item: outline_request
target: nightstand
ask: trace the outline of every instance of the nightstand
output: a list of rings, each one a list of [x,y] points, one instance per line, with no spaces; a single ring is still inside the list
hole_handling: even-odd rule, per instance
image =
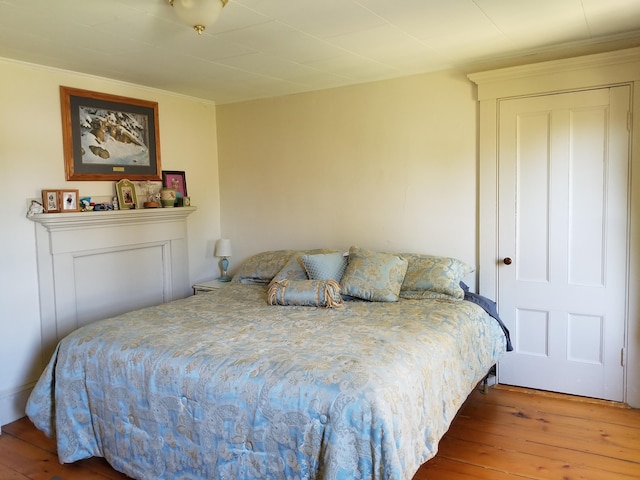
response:
[[[192,286],[194,295],[204,292],[226,287],[231,282],[221,282],[216,279],[210,281],[198,283]]]

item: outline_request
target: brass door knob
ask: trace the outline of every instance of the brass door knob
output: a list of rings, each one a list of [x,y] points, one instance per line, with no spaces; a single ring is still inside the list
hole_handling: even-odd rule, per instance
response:
[[[512,263],[512,259],[510,257],[506,257],[503,259],[503,263],[506,265],[511,265]]]

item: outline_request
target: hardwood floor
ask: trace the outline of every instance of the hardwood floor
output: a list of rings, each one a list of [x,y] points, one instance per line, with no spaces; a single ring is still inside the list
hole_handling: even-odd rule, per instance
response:
[[[542,392],[498,386],[492,389],[487,396],[476,391],[468,399],[440,444],[438,455],[420,468],[413,480],[452,480],[475,479],[498,480],[517,479],[599,480],[640,479],[640,410],[630,409],[620,404]]]
[[[440,444],[438,455],[422,466],[413,480],[513,480],[518,479],[599,480],[640,479],[640,412],[614,403],[506,387],[497,385],[485,396],[476,390],[468,399]],[[93,458],[68,465],[60,465],[55,454],[55,444],[24,418],[3,427],[0,439],[0,480],[50,480],[127,479],[128,477],[115,471],[102,459]]]

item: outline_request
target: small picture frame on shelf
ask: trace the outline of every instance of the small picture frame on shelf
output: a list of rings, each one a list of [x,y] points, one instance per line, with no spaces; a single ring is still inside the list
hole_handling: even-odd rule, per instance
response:
[[[49,213],[56,213],[60,212],[59,197],[59,191],[57,190],[45,189],[47,190],[42,190],[42,203],[44,212]]]
[[[185,171],[162,171],[162,183],[163,187],[175,188],[177,193],[179,193],[178,197],[184,197],[188,196],[187,189],[186,180],[186,176]]]
[[[136,191],[135,186],[130,180],[126,179],[122,179],[116,183],[116,191],[118,202],[119,208],[120,210],[129,209],[135,209],[137,205]]]
[[[60,207],[60,211],[65,213],[68,212],[76,212],[80,211],[81,207],[79,199],[79,190],[60,190],[58,198],[58,202]]]

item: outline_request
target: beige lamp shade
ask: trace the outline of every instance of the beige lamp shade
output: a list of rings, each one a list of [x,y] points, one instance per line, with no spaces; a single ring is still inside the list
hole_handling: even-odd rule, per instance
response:
[[[214,252],[214,257],[228,257],[232,256],[232,251],[231,240],[222,238],[217,241]]]

